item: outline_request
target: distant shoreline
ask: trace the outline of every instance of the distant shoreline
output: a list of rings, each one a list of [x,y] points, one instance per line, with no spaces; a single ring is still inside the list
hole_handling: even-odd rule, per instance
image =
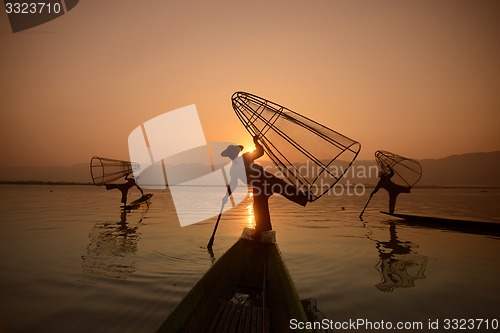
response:
[[[0,180],[0,184],[11,185],[94,185],[93,183],[89,182],[79,182],[59,181],[37,181],[33,180],[23,181],[4,181]]]
[[[50,181],[22,180],[10,181],[0,180],[0,185],[52,185],[56,186],[65,185],[95,185],[91,182],[80,182],[58,181]],[[420,186],[416,185],[411,189],[476,189],[500,189],[500,186],[491,186],[485,185],[481,186],[475,185],[477,186],[459,185],[455,186],[439,185],[424,185]],[[368,185],[364,184],[365,188],[374,188],[376,185]],[[173,185],[176,186],[191,186],[189,185]]]

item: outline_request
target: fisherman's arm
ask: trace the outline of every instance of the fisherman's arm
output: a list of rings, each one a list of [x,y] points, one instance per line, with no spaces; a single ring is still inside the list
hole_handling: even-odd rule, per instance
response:
[[[259,141],[258,142],[259,138],[257,135],[253,137],[253,141],[255,145],[255,150],[251,153],[254,160],[263,156],[264,154],[264,149],[260,142]]]

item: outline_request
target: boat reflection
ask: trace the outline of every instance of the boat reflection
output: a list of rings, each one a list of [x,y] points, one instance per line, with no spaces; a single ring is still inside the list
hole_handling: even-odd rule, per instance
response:
[[[419,246],[412,242],[399,240],[397,235],[396,224],[393,222],[389,222],[389,234],[390,236],[388,241],[374,240],[372,236],[367,237],[377,243],[376,248],[379,254],[380,259],[376,267],[381,276],[381,282],[376,285],[378,289],[384,292],[391,292],[398,288],[410,288],[415,286],[415,280],[425,278],[424,273],[426,269],[428,257],[417,253],[415,249]]]
[[[137,252],[137,246],[140,235],[138,230],[147,210],[141,212],[137,221],[133,225],[127,221],[127,213],[122,210],[119,222],[115,223],[96,223],[89,234],[89,243],[87,247],[87,254],[82,256],[82,271],[86,274],[111,278],[126,279],[128,275],[136,271],[134,254]]]

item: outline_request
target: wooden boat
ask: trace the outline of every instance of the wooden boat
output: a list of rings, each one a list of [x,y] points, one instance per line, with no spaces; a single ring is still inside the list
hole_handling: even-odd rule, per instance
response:
[[[381,213],[394,217],[400,218],[411,224],[429,228],[435,228],[468,233],[495,236],[500,236],[500,224],[494,222],[476,221],[466,220],[447,218],[426,216],[405,214],[391,213],[381,211]]]
[[[243,332],[289,332],[291,318],[306,323],[307,318],[291,278],[281,256],[279,249],[276,243],[274,231],[263,233],[260,241],[251,240],[253,229],[245,228],[241,237],[207,272],[203,277],[185,297],[156,332]]]
[[[145,194],[138,199],[131,202],[125,206],[123,206],[121,207],[125,210],[137,209],[141,207],[141,206],[148,205],[151,200],[151,197],[154,195],[150,193],[147,194]]]

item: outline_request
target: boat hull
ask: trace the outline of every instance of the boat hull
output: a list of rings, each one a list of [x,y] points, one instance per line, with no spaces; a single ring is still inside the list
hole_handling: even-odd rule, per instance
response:
[[[125,209],[123,210],[128,210],[137,209],[145,205],[147,205],[149,204],[151,200],[150,200],[153,195],[154,194],[148,193],[150,194],[145,194],[140,198],[136,200],[133,201],[127,205],[121,208]]]
[[[290,320],[307,321],[306,315],[302,306],[291,278],[281,256],[278,246],[275,242],[259,242],[248,239],[241,238],[211,267],[204,276],[186,296],[156,332],[288,332],[290,325]]]
[[[447,218],[405,214],[391,213],[381,211],[381,213],[394,217],[402,219],[409,224],[416,225],[427,228],[433,228],[468,233],[495,236],[500,236],[500,224],[492,222],[476,221]]]

